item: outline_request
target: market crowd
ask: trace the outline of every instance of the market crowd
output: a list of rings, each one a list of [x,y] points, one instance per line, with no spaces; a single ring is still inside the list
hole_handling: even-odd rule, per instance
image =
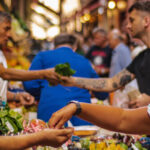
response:
[[[10,136],[0,136],[0,149],[22,149],[36,145],[48,145],[58,147],[69,139],[73,133],[73,129],[68,127],[68,119],[73,126],[86,125],[90,125],[94,124],[107,129],[126,133],[143,134],[150,134],[149,124],[150,126],[150,91],[149,58],[150,52],[149,48],[150,30],[150,1],[145,1],[143,2],[136,2],[128,9],[128,22],[127,26],[128,32],[122,31],[115,28],[107,32],[104,28],[98,27],[93,29],[91,36],[82,39],[82,43],[80,45],[76,35],[64,33],[55,37],[53,41],[54,45],[53,49],[39,52],[33,59],[30,67],[28,71],[15,69],[11,68],[7,68],[7,64],[5,56],[5,47],[11,36],[11,18],[9,14],[5,12],[0,12],[0,25],[1,23],[0,34],[0,89],[1,107],[6,104],[6,101],[16,101],[25,106],[32,105],[38,100],[38,118],[47,122],[49,121],[49,127],[52,129],[47,129],[42,131],[26,135]],[[54,69],[56,65],[68,62],[70,66],[75,71],[75,75],[69,77],[60,75]],[[12,92],[8,90],[8,80],[23,81],[24,89],[25,92]],[[93,97],[103,101],[109,101],[112,106],[107,106],[96,104],[90,104]],[[9,145],[7,144],[8,140],[11,141]],[[65,124],[66,129],[62,129]],[[140,127],[136,125],[140,123]],[[79,52],[83,54],[83,57]]]

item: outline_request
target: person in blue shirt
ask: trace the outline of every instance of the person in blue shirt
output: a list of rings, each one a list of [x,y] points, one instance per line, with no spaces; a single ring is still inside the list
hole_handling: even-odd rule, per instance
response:
[[[72,69],[76,70],[76,73],[73,75],[77,77],[94,78],[98,78],[98,76],[87,59],[80,55],[76,53],[75,52],[75,51],[77,47],[77,40],[73,35],[65,34],[61,34],[54,39],[54,44],[56,48],[57,49],[40,52],[39,52],[33,60],[33,61],[30,67],[30,70],[39,70],[43,69],[52,68],[54,67],[58,64],[69,63]],[[74,100],[78,100],[76,101],[90,103],[90,100],[91,96],[88,90],[83,89],[75,87],[65,87],[59,84],[60,85],[55,86],[51,86],[47,80],[31,80],[33,81],[28,81],[24,82],[24,86],[25,90],[32,94],[31,95],[35,96],[36,99],[39,100],[38,111],[38,118],[43,120],[47,122],[53,113],[55,112],[66,105],[69,101]],[[74,126],[81,125],[89,125],[89,123],[85,121],[79,119],[75,117],[73,117],[70,121]],[[100,93],[100,97],[101,99],[105,99],[108,95],[107,93]]]
[[[123,41],[121,33],[118,29],[114,29],[109,33],[108,38],[110,47],[113,49],[112,54],[112,56],[110,68],[109,77],[112,77],[121,71],[130,64],[132,60],[131,58],[131,54],[130,50],[127,45],[124,44]]]

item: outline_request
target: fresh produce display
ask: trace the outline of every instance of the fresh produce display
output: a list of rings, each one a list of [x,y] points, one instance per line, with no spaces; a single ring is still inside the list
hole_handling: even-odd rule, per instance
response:
[[[68,146],[68,150],[148,150],[147,148],[143,147],[140,141],[140,140],[135,139],[133,136],[126,135],[122,135],[117,133],[112,136],[104,136],[98,137],[82,138],[74,141],[69,145]]]
[[[65,63],[63,64],[59,64],[55,66],[55,72],[56,72],[61,75],[66,76],[73,76],[71,75],[75,74],[76,71],[70,68],[70,64],[69,63]]]
[[[6,103],[6,105],[3,109],[3,107],[0,108],[0,133],[1,135],[8,134],[17,134],[17,133],[22,131],[23,129],[22,123],[23,119],[21,115],[17,112],[14,112],[16,111],[10,109]]]
[[[44,129],[48,128],[48,125],[43,121],[39,119],[33,119],[30,121],[23,120],[25,121],[23,121],[24,133],[32,133],[40,131]]]

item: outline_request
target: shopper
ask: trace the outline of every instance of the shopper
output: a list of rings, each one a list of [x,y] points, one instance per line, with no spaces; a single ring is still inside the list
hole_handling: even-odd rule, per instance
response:
[[[92,33],[93,37],[94,46],[93,44],[86,55],[86,59],[87,57],[91,62],[92,63],[94,68],[98,74],[102,77],[108,77],[109,73],[109,69],[111,60],[112,50],[109,46],[108,44],[107,33],[103,28],[94,28]]]
[[[109,77],[112,77],[118,73],[126,67],[131,63],[131,57],[130,50],[127,45],[124,44],[123,41],[121,33],[118,29],[113,29],[108,35],[109,46],[112,48],[112,55],[110,68]]]
[[[31,65],[30,70],[37,70],[55,67],[58,64],[69,63],[71,68],[75,70],[77,72],[73,75],[75,76],[79,76],[89,78],[98,78],[98,76],[94,70],[93,69],[89,61],[82,56],[76,53],[75,52],[77,45],[77,40],[74,35],[66,34],[62,34],[55,37],[54,41],[55,49],[38,53],[34,59],[33,60]],[[38,112],[38,118],[43,120],[47,122],[53,113],[64,106],[71,100],[75,99],[81,102],[85,102],[90,103],[90,100],[91,96],[88,90],[83,89],[75,87],[65,87],[60,85],[54,86],[50,86],[48,82],[45,80],[31,80],[33,81],[28,81],[24,82],[24,86],[26,91],[32,94],[38,101],[39,99]],[[75,117],[71,118],[71,123],[74,125],[85,125],[89,124],[89,123],[79,119]],[[108,95],[107,93],[100,93],[101,99],[105,99]]]

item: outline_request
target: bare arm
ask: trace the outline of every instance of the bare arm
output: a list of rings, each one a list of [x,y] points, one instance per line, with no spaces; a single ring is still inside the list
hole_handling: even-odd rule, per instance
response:
[[[134,75],[130,73],[130,72],[125,69],[125,70],[122,71],[113,77],[111,78],[105,78],[93,79],[85,78],[71,77],[70,83],[71,81],[70,85],[75,86],[82,88],[89,89],[89,90],[103,92],[103,91],[107,92],[111,92],[116,90],[124,86],[132,80],[134,79]]]
[[[134,134],[149,134],[150,132],[150,127],[149,129],[150,123],[150,119],[147,113],[147,107],[145,107],[137,109],[123,109],[115,107],[98,105],[94,104],[80,103],[81,105],[82,111],[78,117],[79,117],[90,122],[103,128],[108,129],[114,131],[127,133]],[[69,104],[69,105],[65,107],[53,114],[53,115],[49,122],[50,127],[60,128],[66,121],[70,119],[75,112],[76,110],[76,105],[74,104]]]
[[[128,133],[133,134],[149,134],[150,132],[149,125],[150,127],[150,119],[147,112],[147,107],[143,108],[135,109],[123,109],[115,107],[103,106],[97,105],[81,104],[82,109],[82,113],[78,116],[81,118],[99,126],[106,129],[115,131],[120,132]]]
[[[2,64],[0,64],[0,77],[4,79],[5,80],[17,80],[24,81],[36,79],[45,79],[49,80],[53,79],[57,79],[57,74],[51,69],[40,70],[34,71],[29,71],[16,69],[10,68],[4,68]]]
[[[56,147],[60,146],[70,138],[73,132],[73,130],[71,129],[62,129],[58,130],[54,129],[49,129],[35,133],[26,135],[14,136],[0,136],[0,149],[7,150],[20,150],[37,145],[44,145]],[[9,141],[9,145],[8,143]]]

